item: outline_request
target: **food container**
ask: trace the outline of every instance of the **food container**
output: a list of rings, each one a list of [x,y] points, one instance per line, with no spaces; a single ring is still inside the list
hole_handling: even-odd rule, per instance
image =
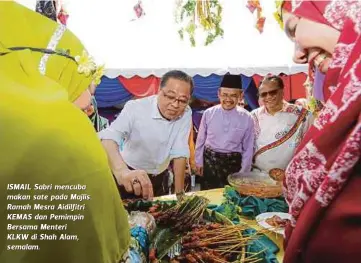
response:
[[[268,174],[260,172],[250,172],[246,173],[236,173],[228,176],[228,180],[229,184],[235,188],[241,195],[249,196],[253,196],[263,198],[273,198],[278,197],[282,195],[282,182],[278,182],[272,179]]]

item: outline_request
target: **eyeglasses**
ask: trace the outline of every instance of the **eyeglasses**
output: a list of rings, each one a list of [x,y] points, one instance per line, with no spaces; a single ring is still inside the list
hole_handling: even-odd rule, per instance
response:
[[[179,106],[184,107],[186,107],[188,105],[189,101],[189,99],[187,100],[188,99],[184,99],[176,98],[175,96],[167,94],[163,91],[162,92],[163,96],[171,103],[173,103],[178,102]]]
[[[269,95],[272,97],[276,95],[277,95],[277,94],[279,90],[280,89],[277,89],[273,90],[266,92],[259,93],[259,97],[262,98],[268,97],[266,96]]]

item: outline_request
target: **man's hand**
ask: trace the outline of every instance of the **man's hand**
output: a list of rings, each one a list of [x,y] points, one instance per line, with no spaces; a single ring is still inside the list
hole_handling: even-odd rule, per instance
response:
[[[203,167],[202,166],[198,166],[197,165],[196,170],[197,175],[202,176],[203,176]]]
[[[145,199],[151,200],[154,196],[153,191],[153,187],[148,175],[144,170],[124,170],[120,172],[113,172],[116,179],[119,185],[123,185],[127,192],[129,193],[133,193],[138,196],[140,196],[140,195]]]

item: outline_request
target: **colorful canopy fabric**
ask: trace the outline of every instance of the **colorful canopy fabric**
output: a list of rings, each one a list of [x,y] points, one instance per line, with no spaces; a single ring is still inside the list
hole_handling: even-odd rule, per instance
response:
[[[123,76],[113,79],[103,76],[101,84],[97,87],[96,94],[96,99],[100,108],[110,107],[122,104],[133,98],[137,98],[149,96],[157,93],[159,88],[160,78],[156,77],[152,75],[146,78],[142,78],[138,76],[130,78],[126,78]],[[220,86],[223,76],[215,74],[204,77],[196,74],[193,78],[195,85],[193,96],[198,99],[204,100],[210,102],[218,102],[217,91]],[[303,85],[306,79],[306,75],[302,73],[291,75],[282,75],[285,85],[285,99],[288,100],[304,98],[306,95]],[[246,100],[249,105],[253,109],[258,107],[257,88],[263,76],[255,75],[252,77],[241,75],[244,94]]]

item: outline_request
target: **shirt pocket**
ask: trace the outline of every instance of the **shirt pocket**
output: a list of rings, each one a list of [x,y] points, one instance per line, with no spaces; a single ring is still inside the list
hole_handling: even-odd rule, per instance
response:
[[[245,130],[244,128],[233,127],[232,129],[231,127],[231,133],[229,138],[230,142],[231,142],[237,145],[240,144],[244,136]]]

